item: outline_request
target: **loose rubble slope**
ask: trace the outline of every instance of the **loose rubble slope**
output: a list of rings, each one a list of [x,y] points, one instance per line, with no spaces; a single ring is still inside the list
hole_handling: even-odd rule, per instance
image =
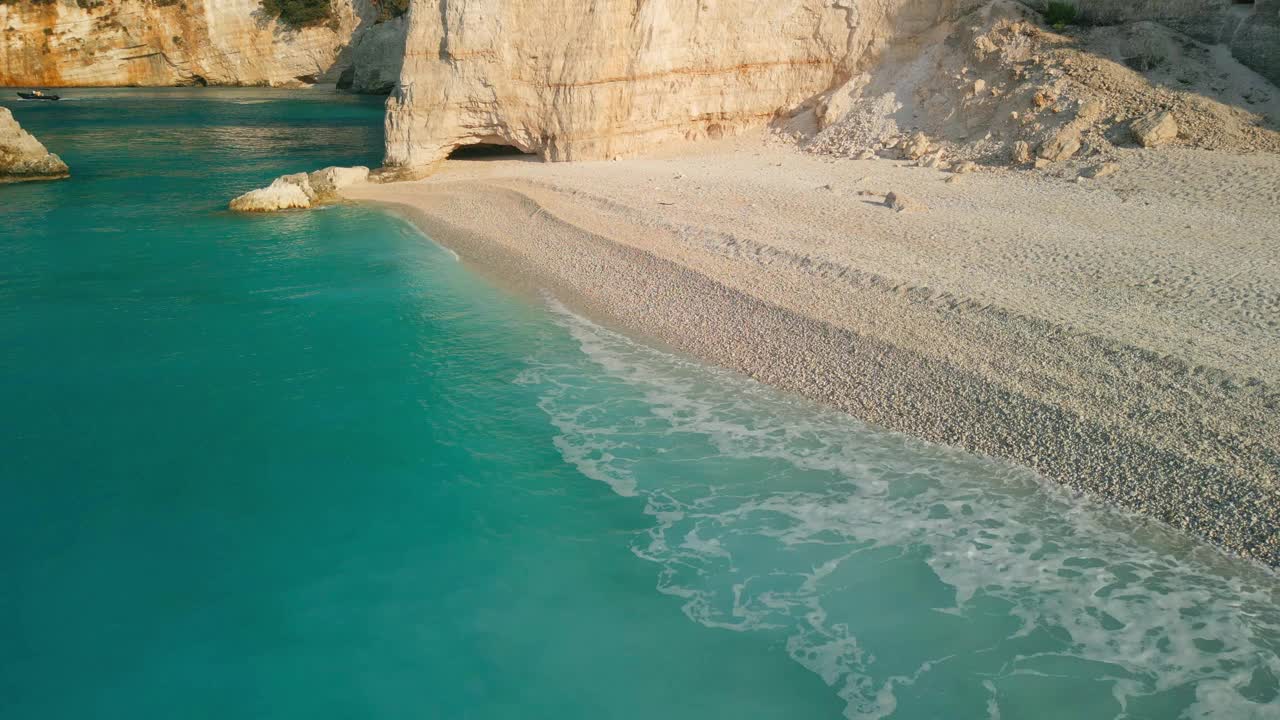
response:
[[[1017,2],[997,0],[957,21],[939,25],[932,34],[888,48],[875,67],[821,98],[813,107],[782,126],[810,152],[837,156],[902,158],[942,169],[961,167],[963,163],[1045,167],[1066,161],[1107,161],[1126,146],[1180,146],[1238,153],[1280,152],[1280,135],[1273,124],[1280,119],[1280,91],[1260,76],[1237,63],[1223,47],[1205,45],[1158,24],[1148,22],[1056,32],[1046,27],[1040,14]]]

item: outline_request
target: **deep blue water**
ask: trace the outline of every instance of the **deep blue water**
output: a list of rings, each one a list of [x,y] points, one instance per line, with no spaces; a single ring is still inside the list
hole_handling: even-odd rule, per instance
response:
[[[77,90],[62,104],[3,103],[73,168],[69,182],[0,186],[0,715],[5,720],[200,718],[975,718],[1280,718],[1280,583],[1274,575],[1134,520],[1064,497],[1020,469],[881,432],[746,381],[646,348],[570,314],[553,301],[533,305],[489,284],[394,216],[358,206],[252,218],[224,212],[226,200],[279,174],[335,164],[379,163],[381,103],[345,94],[248,90]]]

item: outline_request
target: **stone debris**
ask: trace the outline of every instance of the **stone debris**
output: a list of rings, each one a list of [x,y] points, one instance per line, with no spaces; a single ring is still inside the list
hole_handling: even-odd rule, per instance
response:
[[[1179,131],[1178,125],[1172,113],[1168,111],[1162,111],[1149,114],[1133,122],[1131,128],[1134,138],[1144,147],[1151,148],[1166,144],[1176,139]]]
[[[1118,160],[1126,147],[1156,148],[1171,145],[1239,153],[1280,152],[1280,91],[1228,55],[1156,22],[1127,22],[1059,34],[1046,26],[1041,16],[1026,5],[1006,0],[994,0],[935,29],[934,41],[922,44],[914,37],[891,43],[880,53],[879,62],[841,88],[839,107],[849,108],[843,117],[823,116],[821,123],[809,121],[809,139],[801,142],[805,151],[839,157],[879,156],[937,168],[938,162],[927,157],[940,151],[952,167],[968,161],[982,165],[1051,168],[1056,164],[1094,165]],[[1135,66],[1134,57],[1156,58],[1145,68]]]
[[[912,160],[917,160],[921,158],[930,151],[930,142],[928,136],[921,132],[917,132],[908,139],[902,150],[902,155],[905,159]]]
[[[1081,149],[1082,144],[1079,131],[1069,124],[1061,129],[1058,133],[1042,143],[1037,153],[1039,157],[1052,162],[1060,162],[1068,159]]]
[[[891,191],[885,195],[884,205],[898,212],[921,211],[927,209],[925,205],[919,201],[896,192]]]
[[[1031,162],[1031,149],[1029,143],[1020,140],[1014,143],[1012,150],[1012,160],[1015,165],[1024,165]]]
[[[1081,176],[1091,179],[1099,179],[1115,173],[1120,167],[1115,163],[1108,162],[1087,168]]]

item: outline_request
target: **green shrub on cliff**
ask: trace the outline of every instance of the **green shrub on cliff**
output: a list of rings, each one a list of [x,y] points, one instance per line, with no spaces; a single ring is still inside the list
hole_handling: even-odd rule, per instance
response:
[[[1047,23],[1056,29],[1061,29],[1076,23],[1079,13],[1078,8],[1071,2],[1052,1],[1048,3],[1044,16]]]
[[[332,19],[332,8],[330,0],[261,0],[261,6],[267,14],[278,19],[286,25],[296,28],[312,26],[322,24]]]
[[[390,20],[403,15],[406,13],[411,0],[373,0],[375,6],[378,8],[380,21]]]

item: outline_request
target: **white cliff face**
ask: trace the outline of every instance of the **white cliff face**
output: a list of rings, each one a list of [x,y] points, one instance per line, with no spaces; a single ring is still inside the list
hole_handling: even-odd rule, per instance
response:
[[[388,104],[386,164],[415,169],[430,165],[461,145],[477,143],[505,144],[555,160],[607,158],[632,154],[654,143],[673,138],[714,137],[766,121],[847,80],[863,60],[893,34],[923,30],[970,3],[965,0],[778,0],[766,3],[744,0],[594,0],[413,0],[400,87]]]
[[[929,44],[928,30],[983,4],[979,0],[490,0],[412,0],[400,84],[388,104],[386,165],[413,172],[424,170],[457,147],[477,143],[506,144],[551,160],[596,159],[630,155],[663,140],[721,135],[789,113],[806,104],[816,104],[821,114],[824,95],[872,64],[887,42]],[[1084,12],[1121,19],[1150,18],[1200,27],[1211,35],[1230,19],[1241,27],[1222,41],[1264,76],[1280,74],[1280,25],[1273,24],[1280,0],[1260,0],[1245,13],[1228,0],[1079,0]]]
[[[34,180],[47,180],[65,178],[69,176],[68,166],[56,155],[51,153],[33,136],[21,128],[8,109],[0,106],[0,183]]]
[[[63,0],[39,4],[18,0],[0,5],[0,85],[41,87],[204,84],[285,86],[335,80],[352,54],[344,51],[374,26],[377,11],[370,0],[334,0],[334,23],[294,31],[263,15],[259,0],[193,0],[162,6],[150,0],[119,0],[97,4]]]

